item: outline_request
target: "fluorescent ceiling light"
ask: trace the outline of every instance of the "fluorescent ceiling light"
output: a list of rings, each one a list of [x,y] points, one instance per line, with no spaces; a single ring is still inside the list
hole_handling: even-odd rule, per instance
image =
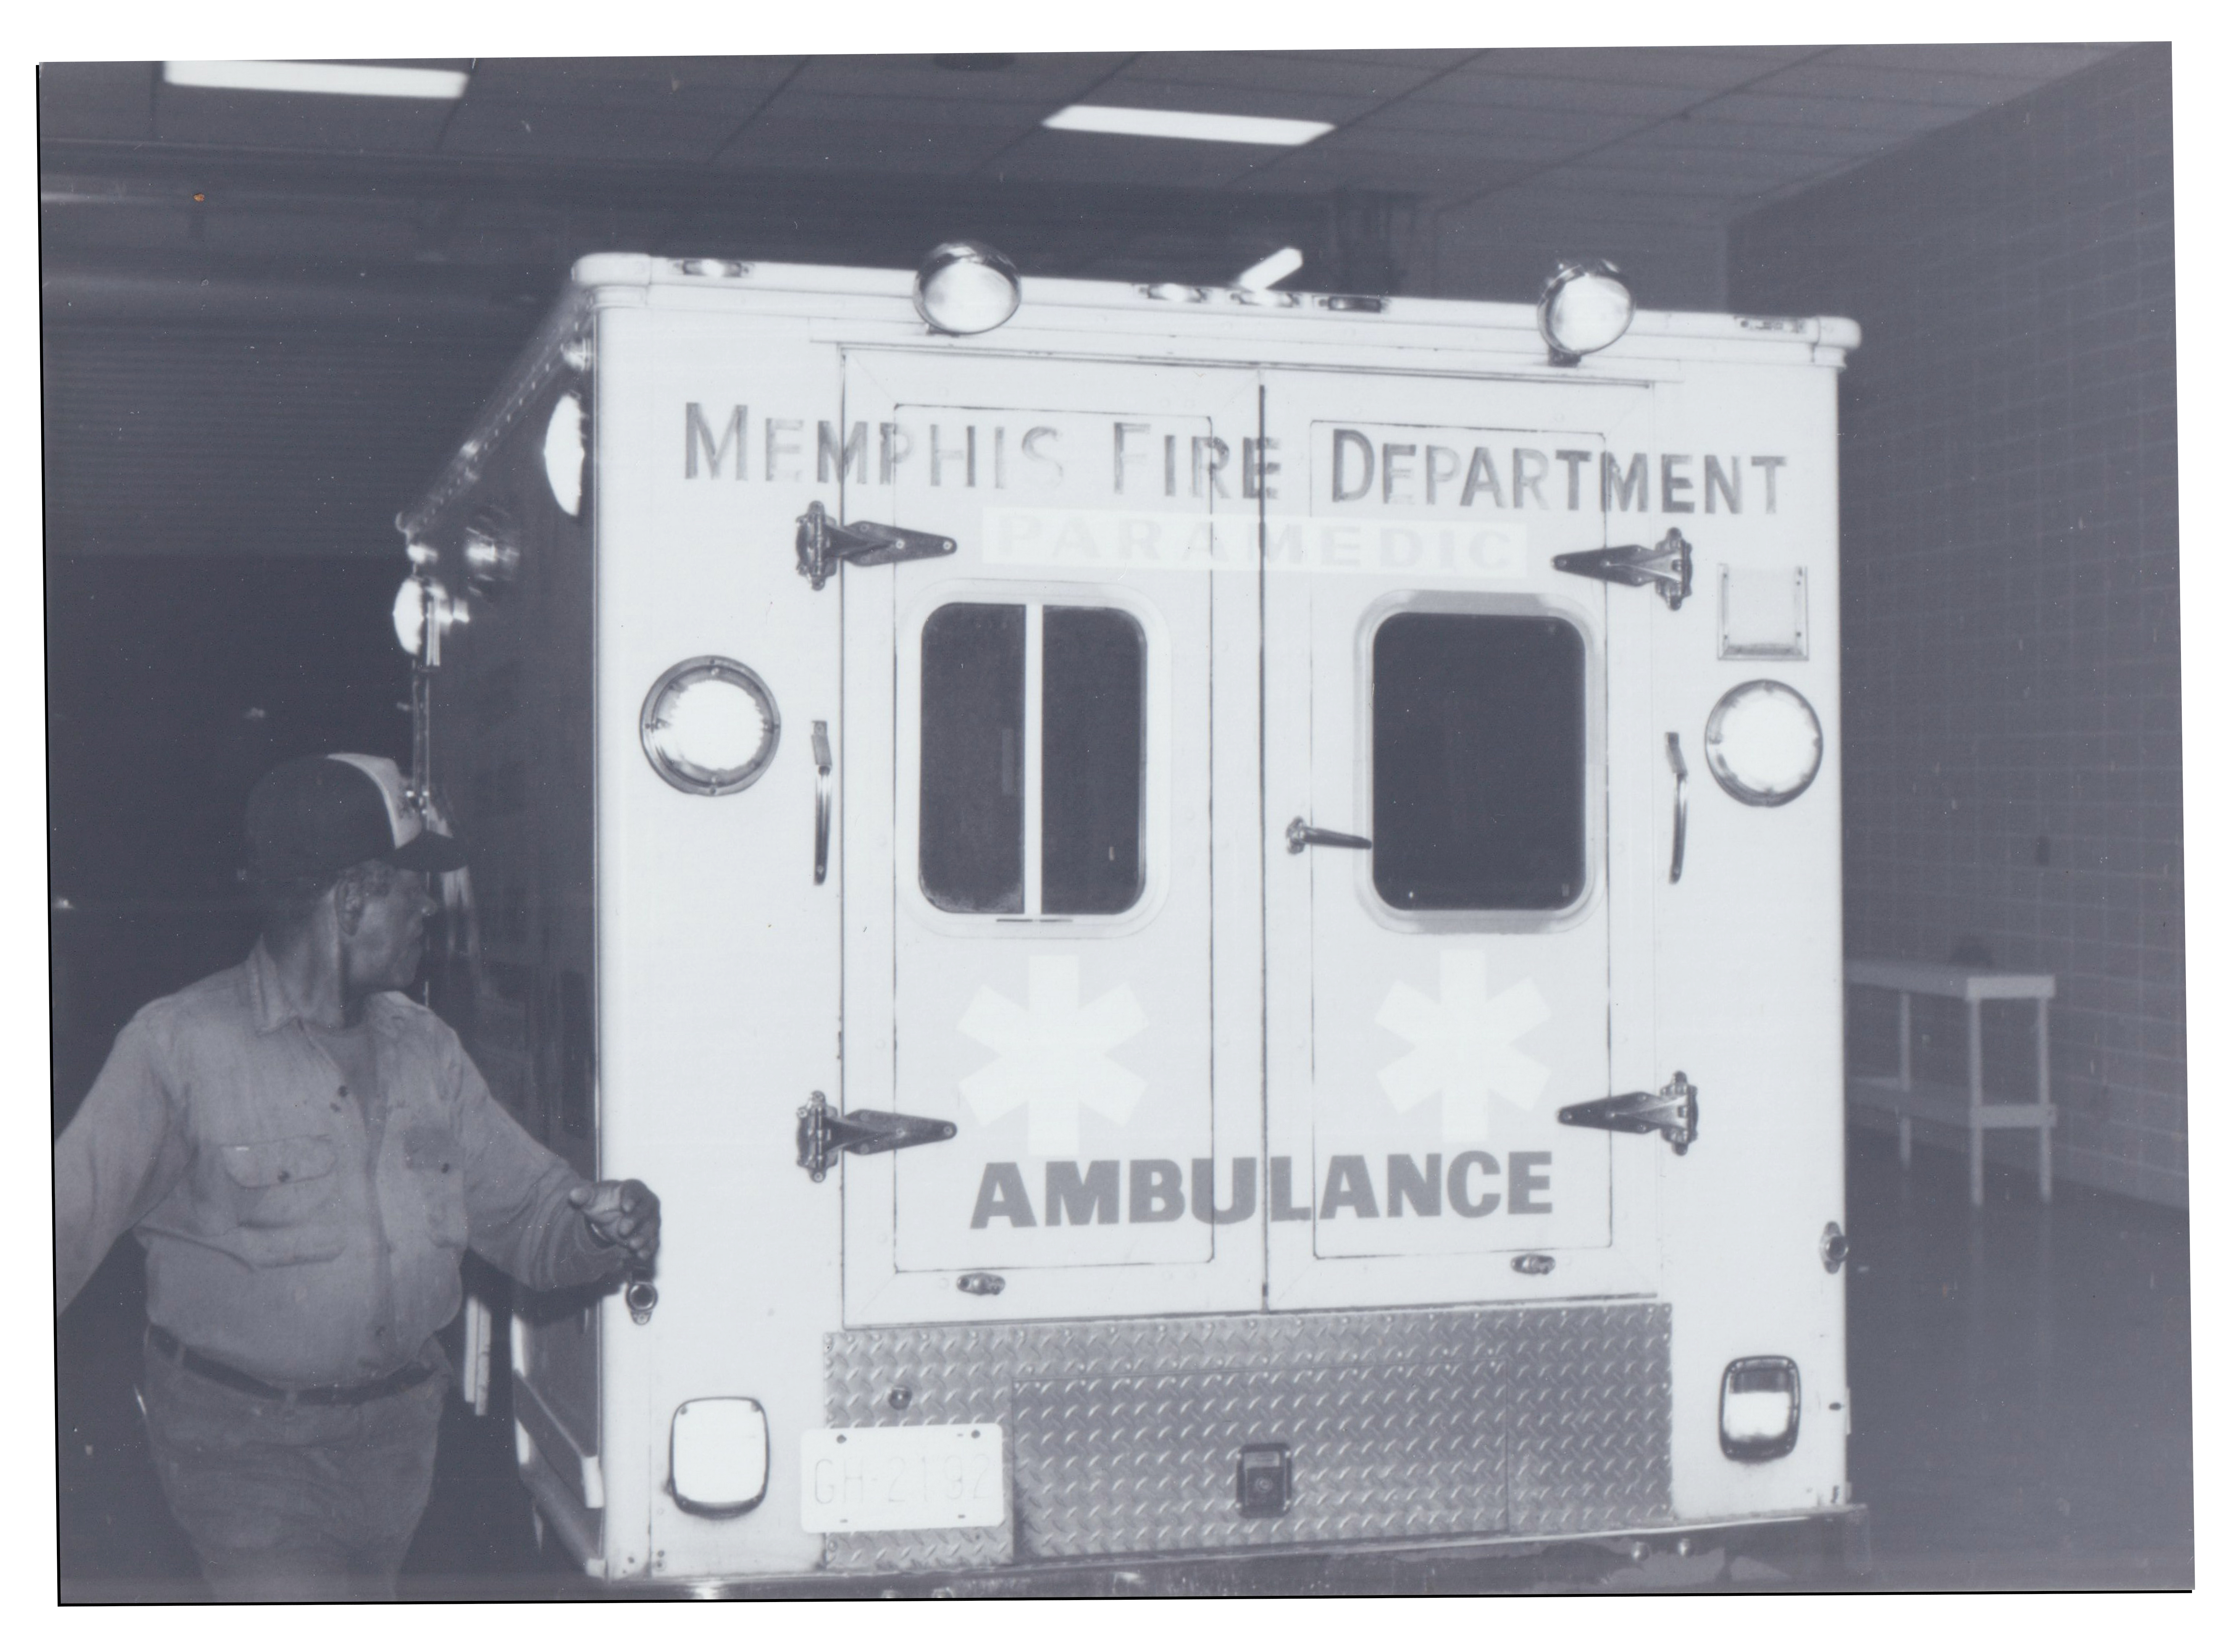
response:
[[[164,62],[163,75],[167,83],[196,88],[446,101],[461,98],[469,77],[462,71],[309,61],[180,61]]]
[[[1046,118],[1042,125],[1054,129],[1207,141],[1292,147],[1307,143],[1331,130],[1333,123],[1308,120],[1250,116],[1199,112],[1078,104],[1066,108]]]

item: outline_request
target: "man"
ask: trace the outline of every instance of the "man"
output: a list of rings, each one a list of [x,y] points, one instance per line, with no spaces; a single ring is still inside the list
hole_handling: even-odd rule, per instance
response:
[[[144,1008],[124,1029],[92,1091],[56,1146],[57,1314],[129,1228],[146,1249],[148,1320],[142,1401],[165,1495],[220,1598],[392,1597],[395,1576],[428,1499],[448,1363],[434,1335],[461,1307],[460,1257],[467,1246],[536,1290],[592,1283],[650,1263],[659,1243],[659,1201],[639,1181],[585,1183],[498,1106],[450,1028],[405,995],[421,964],[430,876],[463,865],[464,846],[428,826],[389,760],[342,753],[282,763],[259,781],[248,803],[248,838],[265,917],[247,961]]]

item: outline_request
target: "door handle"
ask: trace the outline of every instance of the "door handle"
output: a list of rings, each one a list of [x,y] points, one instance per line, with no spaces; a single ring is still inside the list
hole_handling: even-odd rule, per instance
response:
[[[813,881],[817,886],[824,884],[826,877],[831,809],[830,779],[832,772],[832,758],[825,721],[813,722],[811,737],[816,774]]]
[[[1373,846],[1368,838],[1316,827],[1309,824],[1300,815],[1289,823],[1285,833],[1288,852],[1299,856],[1307,847],[1318,846],[1361,850],[1369,850]]]
[[[1681,750],[1679,735],[1671,730],[1666,735],[1665,750],[1675,780],[1672,846],[1669,877],[1671,885],[1680,882],[1684,867],[1688,819],[1687,780],[1688,768]]]

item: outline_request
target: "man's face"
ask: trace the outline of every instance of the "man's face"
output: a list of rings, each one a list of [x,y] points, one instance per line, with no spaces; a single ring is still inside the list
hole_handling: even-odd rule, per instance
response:
[[[353,931],[344,926],[344,962],[348,987],[360,992],[408,989],[415,980],[423,954],[426,919],[438,909],[429,895],[427,878],[423,873],[382,865],[370,869],[359,885],[360,905]]]

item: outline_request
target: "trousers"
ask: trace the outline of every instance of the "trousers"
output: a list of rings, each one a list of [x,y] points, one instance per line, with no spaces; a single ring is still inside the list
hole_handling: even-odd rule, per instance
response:
[[[194,1549],[206,1579],[220,1600],[394,1600],[396,1577],[430,1496],[447,1361],[438,1360],[428,1381],[400,1393],[357,1405],[319,1405],[256,1398],[181,1368],[150,1347],[146,1354],[141,1394],[154,1459],[168,1505]]]

